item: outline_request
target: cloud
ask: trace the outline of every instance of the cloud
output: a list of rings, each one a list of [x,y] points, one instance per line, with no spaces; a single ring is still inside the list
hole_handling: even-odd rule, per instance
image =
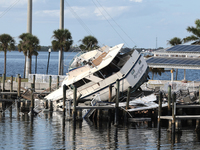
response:
[[[144,0],[131,0],[129,1],[138,2],[142,2]]]
[[[103,7],[105,8],[99,7],[94,10],[94,13],[96,16],[97,17],[100,19],[110,19],[110,17],[116,17],[121,15],[129,10],[129,7],[127,6],[118,6],[113,7]]]

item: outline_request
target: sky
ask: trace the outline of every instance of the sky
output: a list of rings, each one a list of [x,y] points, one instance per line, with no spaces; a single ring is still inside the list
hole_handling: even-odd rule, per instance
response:
[[[74,46],[81,44],[80,40],[86,36],[91,35],[97,38],[99,46],[107,45],[110,46],[114,46],[121,43],[125,43],[124,47],[150,48],[152,49],[160,47],[165,48],[171,46],[167,44],[169,40],[175,37],[184,38],[192,34],[185,29],[189,26],[195,26],[195,20],[200,18],[199,12],[200,0],[64,0],[64,28],[70,30],[72,37]],[[32,34],[39,38],[41,46],[51,46],[53,31],[59,29],[60,17],[60,0],[33,0],[32,25]],[[27,32],[27,4],[28,0],[0,0],[0,34],[6,33],[11,35],[15,40],[17,45],[19,42],[19,35]]]

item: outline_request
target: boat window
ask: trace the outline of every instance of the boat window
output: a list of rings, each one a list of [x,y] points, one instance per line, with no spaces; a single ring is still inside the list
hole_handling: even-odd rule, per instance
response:
[[[78,88],[82,86],[87,83],[91,82],[92,81],[85,78],[84,78],[74,83],[73,84],[72,86],[71,84],[70,86],[72,90],[73,88],[73,85],[77,86],[75,87]]]
[[[141,60],[139,60],[139,64],[141,64]]]

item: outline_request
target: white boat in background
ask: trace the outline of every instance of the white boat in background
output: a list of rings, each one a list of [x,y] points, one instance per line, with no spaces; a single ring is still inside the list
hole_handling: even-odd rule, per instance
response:
[[[45,99],[53,101],[54,106],[59,107],[62,101],[63,97],[63,85],[65,84],[67,87],[66,96],[66,100],[73,100],[73,85],[77,86],[77,95],[82,95],[80,101],[91,100],[98,94],[102,102],[108,100],[109,92],[108,88],[111,84],[113,89],[112,92],[112,96],[116,96],[116,80],[118,79],[120,82],[120,92],[123,92],[127,90],[130,85],[134,90],[139,88],[143,83],[147,81],[148,72],[148,68],[147,64],[142,55],[141,55],[135,50],[124,54],[120,52],[124,44],[120,44],[111,48],[107,46],[105,46],[96,50],[90,51],[74,58],[73,62],[71,64],[71,68],[63,82],[61,87],[57,90],[54,91],[45,97]]]

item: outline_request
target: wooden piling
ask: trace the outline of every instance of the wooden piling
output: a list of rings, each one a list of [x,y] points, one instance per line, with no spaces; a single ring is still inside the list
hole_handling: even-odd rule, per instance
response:
[[[33,84],[34,88],[33,89],[35,93],[35,75],[33,75]]]
[[[131,90],[131,86],[129,86],[128,89],[127,93],[126,106],[126,111],[129,107],[130,95]]]
[[[34,91],[34,85],[35,84],[31,83],[31,115],[34,115],[34,93],[33,95]]]
[[[200,103],[200,85],[199,87],[199,105]]]
[[[51,88],[52,76],[49,76],[49,92],[51,92]]]
[[[176,118],[176,94],[177,93],[173,92],[172,97],[172,134],[176,133],[175,132],[175,128]]]
[[[59,76],[57,76],[57,89],[59,89]]]
[[[53,103],[50,99],[49,104],[49,111],[53,111]]]
[[[118,109],[119,105],[119,101],[120,91],[120,82],[118,78],[116,81],[116,97],[115,110],[115,120],[114,125],[117,126],[118,124],[118,111],[119,107]]]
[[[129,86],[127,92],[126,106],[125,110],[126,109],[127,110],[129,107],[130,96],[131,90],[131,86]],[[126,124],[128,120],[127,112],[125,111],[124,112],[124,123]]]
[[[77,93],[77,89],[75,85],[73,87],[73,120],[76,120],[77,111],[76,106],[76,101]]]
[[[157,125],[158,131],[158,136],[160,139],[161,131],[161,121],[160,117],[162,113],[161,114],[162,108],[162,93],[160,90],[159,95],[159,101],[158,114],[158,121]]]
[[[5,74],[3,74],[2,79],[2,85],[3,83],[2,88],[2,92],[6,91],[5,90],[5,82],[6,78],[5,80]]]
[[[13,92],[13,76],[11,76],[10,81],[10,92]]]
[[[171,115],[171,85],[169,85],[168,88],[168,115]]]
[[[17,90],[18,94],[17,93],[18,99],[21,95],[21,78],[22,77],[18,76],[18,92]]]
[[[66,105],[65,103],[66,99],[66,85],[64,83],[63,88],[63,117],[65,117],[66,111],[66,107],[65,109]]]
[[[108,102],[111,102],[112,100],[112,85],[109,85],[109,97]]]
[[[44,105],[45,109],[46,109],[50,108],[48,107],[49,105],[48,100],[46,100]]]

